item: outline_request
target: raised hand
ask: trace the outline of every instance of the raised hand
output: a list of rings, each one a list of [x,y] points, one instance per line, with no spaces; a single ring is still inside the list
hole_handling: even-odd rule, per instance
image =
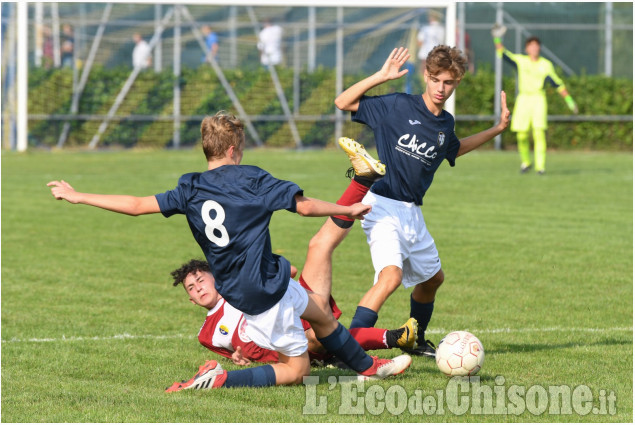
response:
[[[409,59],[410,55],[407,48],[400,47],[394,49],[390,54],[379,72],[385,80],[390,80],[397,79],[408,73],[407,69],[400,70],[407,60]]]
[[[491,33],[492,37],[499,38],[504,37],[502,36],[506,33],[507,29],[504,25],[495,24],[491,29]]]
[[[506,99],[506,95],[505,91],[501,91],[501,111],[500,120],[498,126],[501,131],[507,128],[509,124],[510,120],[510,112],[507,106]]]

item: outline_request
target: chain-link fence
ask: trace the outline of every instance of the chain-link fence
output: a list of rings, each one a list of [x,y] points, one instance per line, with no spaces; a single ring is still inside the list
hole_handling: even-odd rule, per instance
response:
[[[197,143],[200,118],[221,109],[230,110],[248,122],[248,142],[253,145],[286,146],[321,145],[343,131],[353,136],[358,130],[334,109],[333,100],[338,91],[380,68],[391,49],[399,45],[409,46],[416,57],[416,34],[433,13],[446,20],[445,9],[354,7],[246,6],[97,3],[28,3],[29,122],[29,145],[34,146],[182,146]],[[455,43],[469,52],[472,73],[492,72],[494,51],[489,30],[500,12],[509,29],[505,44],[512,50],[520,52],[527,34],[538,35],[544,44],[543,54],[561,68],[563,75],[597,74],[633,78],[632,3],[457,3]],[[3,148],[14,147],[15,86],[17,45],[21,35],[16,32],[16,3],[2,3],[2,80]],[[262,63],[260,34],[267,22],[280,28],[280,61],[271,66]],[[385,86],[381,90],[422,90],[416,59],[409,79]],[[134,35],[150,45],[151,53],[143,67],[133,69]],[[457,121],[475,119],[473,111],[456,109]],[[209,43],[217,45],[211,58],[205,56]],[[493,104],[490,113],[477,119],[493,120]],[[586,120],[600,119],[588,114]]]

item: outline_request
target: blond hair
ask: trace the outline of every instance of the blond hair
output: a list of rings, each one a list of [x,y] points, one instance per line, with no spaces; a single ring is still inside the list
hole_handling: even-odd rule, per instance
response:
[[[230,147],[233,146],[238,149],[242,148],[244,141],[244,125],[237,117],[224,111],[219,111],[213,116],[209,116],[204,118],[201,124],[201,130],[202,146],[207,160],[217,159],[222,158]]]
[[[431,50],[426,59],[426,69],[429,75],[437,75],[445,71],[449,71],[455,79],[462,79],[466,70],[467,58],[459,48],[442,45],[438,45]]]

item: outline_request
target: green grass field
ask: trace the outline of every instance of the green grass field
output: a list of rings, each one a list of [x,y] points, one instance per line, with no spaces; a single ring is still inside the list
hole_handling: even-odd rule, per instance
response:
[[[315,369],[320,385],[256,389],[234,389],[166,394],[162,391],[174,381],[189,378],[206,359],[219,358],[199,345],[196,336],[206,312],[188,302],[183,288],[172,288],[169,272],[193,257],[202,258],[183,217],[164,218],[159,215],[134,218],[53,200],[46,182],[64,178],[80,191],[150,195],[173,188],[182,173],[206,168],[201,152],[197,151],[123,152],[2,153],[2,422],[629,422],[633,421],[633,159],[631,153],[548,153],[547,176],[519,175],[516,152],[477,151],[459,159],[455,169],[443,164],[423,204],[425,219],[439,249],[447,279],[438,294],[428,336],[436,343],[450,330],[469,329],[481,339],[487,352],[479,383],[459,392],[461,406],[452,405],[452,384],[429,359],[416,358],[406,374],[378,383],[366,383],[363,389],[328,378],[352,374],[344,370]],[[309,196],[335,201],[346,186],[347,156],[333,150],[300,152],[253,150],[246,152],[243,163],[261,166],[277,177],[296,181]],[[372,282],[373,271],[364,235],[358,225],[335,253],[333,294],[344,312],[342,322],[348,327],[357,302]],[[301,269],[309,240],[324,221],[278,211],[271,224],[273,247]],[[382,309],[377,327],[395,328],[408,319],[409,293],[400,288]],[[567,400],[550,397],[555,385],[572,393]],[[494,412],[487,411],[488,390],[496,403]],[[382,355],[399,355],[397,349]]]

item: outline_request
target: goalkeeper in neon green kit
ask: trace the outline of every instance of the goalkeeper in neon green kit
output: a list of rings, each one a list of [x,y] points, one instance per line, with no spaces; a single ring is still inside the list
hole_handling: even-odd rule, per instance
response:
[[[547,102],[545,88],[547,82],[556,87],[558,92],[565,100],[571,111],[577,114],[578,110],[576,103],[568,92],[561,78],[556,74],[553,64],[548,60],[540,56],[541,41],[536,37],[530,37],[526,40],[525,49],[527,55],[515,54],[504,48],[501,39],[507,29],[503,26],[495,25],[491,31],[496,49],[497,55],[501,55],[516,68],[518,76],[518,94],[512,115],[510,130],[517,133],[518,150],[521,158],[521,173],[527,172],[532,165],[530,153],[529,132],[531,128],[534,142],[535,170],[539,174],[544,174],[545,170],[546,152]]]

